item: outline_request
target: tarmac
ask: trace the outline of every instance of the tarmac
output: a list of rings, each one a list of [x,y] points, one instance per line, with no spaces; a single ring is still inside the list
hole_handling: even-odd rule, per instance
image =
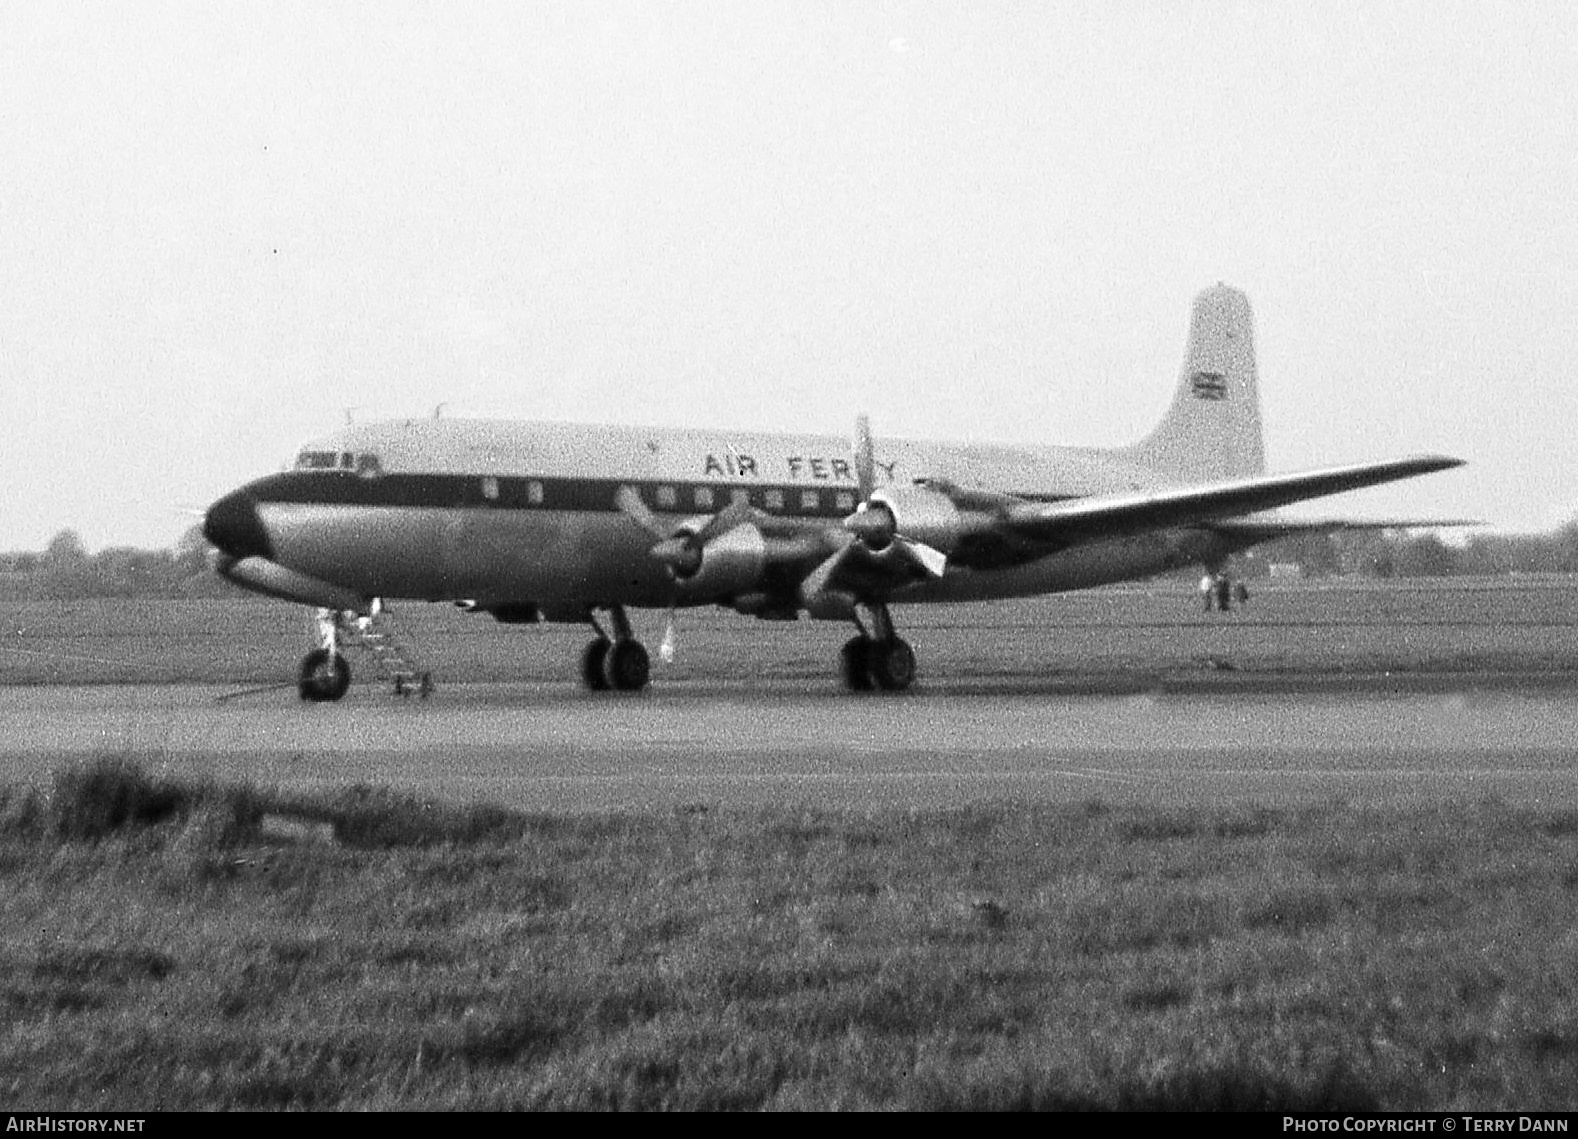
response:
[[[590,812],[780,804],[875,810],[933,809],[980,802],[1059,803],[1104,802],[1164,806],[1351,804],[1357,808],[1486,799],[1550,808],[1578,807],[1578,688],[1563,677],[1224,673],[1149,677],[1127,673],[1057,682],[1020,679],[934,681],[902,695],[854,695],[830,683],[775,679],[659,684],[639,695],[586,693],[566,683],[448,685],[424,701],[358,684],[340,704],[304,705],[291,687],[138,686],[0,687],[0,761],[13,780],[46,781],[59,766],[97,755],[137,757],[150,772],[304,790],[361,783],[450,801],[483,801],[536,812]]]

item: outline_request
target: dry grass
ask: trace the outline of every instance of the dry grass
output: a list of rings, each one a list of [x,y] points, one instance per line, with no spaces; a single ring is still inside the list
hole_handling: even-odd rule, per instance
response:
[[[660,815],[552,818],[418,802],[360,788],[323,800],[284,802],[259,789],[158,783],[120,762],[66,772],[52,789],[0,792],[0,888],[7,898],[0,966],[0,1097],[18,1109],[343,1108],[1148,1108],[1573,1110],[1578,1098],[1578,814],[1520,810],[1485,801],[1416,812],[1350,809],[1161,811],[1100,805],[865,814],[801,810],[682,810]],[[280,818],[302,823],[299,841],[269,840]]]

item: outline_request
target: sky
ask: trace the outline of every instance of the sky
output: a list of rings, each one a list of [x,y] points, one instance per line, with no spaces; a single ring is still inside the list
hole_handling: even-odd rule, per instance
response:
[[[379,4],[212,3],[111,5],[4,0],[0,14],[0,550],[39,549],[66,527],[90,548],[172,546],[214,497],[282,466],[298,444],[347,420],[433,414],[844,433],[865,412],[880,436],[1110,446],[1135,440],[1161,415],[1179,373],[1193,295],[1218,280],[1244,288],[1253,303],[1269,466],[1289,470],[1429,451],[1468,459],[1465,469],[1318,503],[1319,516],[1476,518],[1496,532],[1545,531],[1578,516],[1578,8],[1562,3],[861,3],[855,0]]]

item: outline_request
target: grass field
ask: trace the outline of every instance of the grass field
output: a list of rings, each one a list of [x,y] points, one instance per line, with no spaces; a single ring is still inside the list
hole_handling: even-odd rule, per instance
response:
[[[1188,667],[1219,660],[1247,669],[1567,671],[1578,667],[1578,582],[1560,578],[1379,582],[1358,580],[1257,584],[1249,605],[1228,615],[1203,613],[1188,583],[1172,581],[992,604],[899,608],[898,621],[920,657],[921,677],[1016,675]],[[187,682],[250,684],[289,680],[311,642],[307,609],[279,602],[239,597],[232,601],[97,601],[0,604],[0,684],[164,683]],[[571,678],[590,630],[576,626],[507,627],[449,606],[414,603],[398,606],[397,617],[423,662],[443,683]],[[831,676],[848,627],[840,624],[763,622],[714,609],[679,613],[679,655],[673,665],[655,667],[654,679]],[[637,631],[654,649],[662,636],[664,613],[636,613]]]
[[[1487,801],[1410,814],[1329,809],[1181,813],[1138,809],[965,809],[919,814],[696,810],[568,820],[400,801],[362,787],[319,802],[280,803],[257,789],[155,785],[121,764],[63,772],[50,796],[14,789],[0,805],[0,868],[8,916],[0,940],[0,1099],[13,1109],[344,1108],[1140,1108],[1314,1110],[1573,1110],[1578,1090],[1578,811],[1514,811]]]
[[[1088,802],[1072,807],[969,806],[929,812],[693,808],[559,818],[402,800],[376,788],[350,787],[321,800],[284,799],[267,788],[152,782],[124,760],[60,770],[52,788],[0,783],[0,1102],[17,1111],[227,1108],[1245,1108],[1269,1110],[1573,1110],[1578,1107],[1578,803],[1524,810],[1486,799],[1391,811],[1338,803],[1286,809],[1161,810]],[[1263,586],[1241,614],[1205,616],[1184,585],[1107,590],[1012,604],[902,611],[926,677],[1231,666],[1276,670],[1571,671],[1576,588],[1562,582]],[[306,643],[303,613],[282,603],[44,603],[4,607],[3,683],[262,682],[289,678]],[[566,678],[587,633],[571,628],[510,629],[439,606],[409,606],[400,612],[445,681]],[[705,611],[681,616],[681,660],[663,677],[829,676],[843,628],[773,625]],[[646,616],[641,631],[656,645],[662,616]]]

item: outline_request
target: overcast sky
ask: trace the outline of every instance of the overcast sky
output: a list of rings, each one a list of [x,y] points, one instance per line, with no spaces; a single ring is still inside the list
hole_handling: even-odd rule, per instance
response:
[[[357,416],[446,414],[840,432],[866,411],[879,435],[1108,446],[1135,439],[1162,413],[1181,361],[1191,297],[1218,279],[1244,288],[1254,303],[1269,464],[1282,470],[1436,450],[1469,459],[1469,469],[1319,504],[1319,514],[1478,517],[1500,531],[1544,530],[1578,515],[1578,17],[1567,3],[950,3],[766,2],[411,4],[89,4],[5,0],[0,13],[0,549],[40,549],[59,528],[76,528],[89,548],[170,545],[193,520],[177,513],[280,466],[301,440]]]

